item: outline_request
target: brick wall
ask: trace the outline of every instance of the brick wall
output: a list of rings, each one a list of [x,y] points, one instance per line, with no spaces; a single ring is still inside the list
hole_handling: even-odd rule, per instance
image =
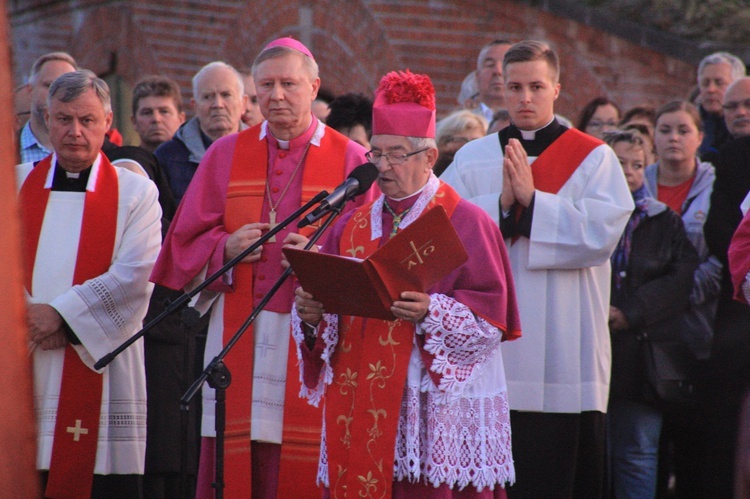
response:
[[[484,43],[499,37],[515,40],[536,38],[548,40],[560,51],[562,92],[556,110],[575,120],[581,107],[596,95],[606,95],[626,108],[646,102],[656,106],[671,99],[687,97],[695,82],[695,67],[596,29],[513,1],[431,0],[322,0],[318,1],[262,0],[245,1],[219,0],[211,2],[164,0],[157,4],[145,1],[11,1],[10,15],[16,85],[23,82],[35,57],[52,50],[68,50],[83,65],[102,75],[116,74],[131,86],[140,76],[158,72],[174,78],[181,84],[185,98],[190,98],[190,78],[202,65],[213,60],[223,60],[237,66],[249,66],[260,48],[275,37],[292,35],[309,45],[321,66],[322,85],[336,93],[358,91],[371,94],[381,76],[389,70],[406,68],[431,75],[438,94],[438,111],[441,116],[453,109],[462,78],[475,67],[478,50]]]

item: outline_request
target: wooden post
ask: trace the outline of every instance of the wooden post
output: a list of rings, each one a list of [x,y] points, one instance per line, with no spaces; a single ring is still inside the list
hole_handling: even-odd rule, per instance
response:
[[[0,210],[3,219],[0,234],[0,251],[2,265],[0,269],[0,393],[2,397],[0,404],[0,497],[39,497],[39,484],[36,469],[36,426],[33,413],[32,390],[32,375],[26,339],[25,304],[23,292],[21,243],[16,190],[15,167],[17,160],[16,124],[13,109],[11,52],[6,0],[0,0],[0,133],[2,137],[0,145]]]

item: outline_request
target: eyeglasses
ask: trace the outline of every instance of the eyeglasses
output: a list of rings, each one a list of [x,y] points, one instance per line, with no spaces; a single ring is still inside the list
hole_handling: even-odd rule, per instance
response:
[[[378,164],[381,158],[385,158],[387,162],[390,166],[397,166],[403,164],[409,157],[428,150],[430,148],[425,148],[420,150],[409,153],[391,153],[383,154],[377,151],[368,151],[365,155],[368,161],[376,165]]]
[[[617,123],[613,121],[609,121],[605,122],[596,120],[593,120],[588,123],[588,127],[595,129],[600,129],[606,126],[607,127],[616,127]]]
[[[721,107],[726,111],[735,111],[741,106],[746,109],[750,109],[750,98],[742,101],[731,101],[726,103]]]

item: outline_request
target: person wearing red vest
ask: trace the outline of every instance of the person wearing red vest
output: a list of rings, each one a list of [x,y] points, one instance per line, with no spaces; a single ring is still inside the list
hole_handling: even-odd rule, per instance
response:
[[[260,236],[322,190],[332,191],[354,168],[365,161],[365,149],[314,118],[310,108],[320,86],[317,64],[310,51],[299,41],[283,37],[268,44],[254,62],[252,70],[261,110],[267,121],[239,133],[220,138],[206,152],[174,218],[151,278],[156,283],[175,289],[191,288],[255,242]],[[227,391],[226,470],[226,496],[235,497],[303,497],[315,490],[315,473],[320,440],[320,413],[297,397],[296,383],[288,383],[290,368],[297,378],[289,331],[290,305],[293,300],[292,280],[288,278],[225,360],[234,380]],[[202,293],[196,307],[204,311],[211,305],[211,315],[204,361],[211,362],[285,270],[281,250],[284,245],[304,245],[310,232],[296,233],[296,224],[291,224]],[[198,483],[198,497],[210,496],[214,467],[214,390],[203,386],[203,437]],[[366,196],[355,201],[361,204]]]
[[[611,273],[609,259],[635,206],[617,158],[609,146],[579,131],[562,126],[554,116],[554,103],[560,94],[559,58],[546,42],[523,41],[510,48],[504,57],[505,97],[511,118],[511,126],[465,145],[441,177],[462,196],[483,208],[499,223],[508,248],[517,290],[525,339],[502,347],[507,369],[517,482],[508,492],[509,497],[603,497],[605,444],[604,424],[609,390],[611,355],[608,323]]]
[[[146,178],[111,164],[100,150],[113,117],[107,84],[86,69],[61,75],[50,85],[46,117],[54,153],[39,162],[18,165],[21,217],[25,236],[26,290],[28,299],[27,322],[33,361],[38,437],[37,469],[41,470],[46,497],[139,497],[144,469],[146,432],[146,395],[143,342],[136,342],[100,371],[93,370],[95,362],[120,345],[141,328],[152,290],[148,278],[159,250],[161,237],[161,214],[156,186]]]
[[[324,399],[324,432],[317,478],[331,497],[505,497],[505,485],[514,479],[507,392],[500,343],[521,336],[512,275],[499,229],[481,209],[464,200],[431,172],[439,154],[435,141],[435,93],[429,77],[409,72],[390,72],[382,78],[374,101],[372,149],[367,156],[378,168],[378,186],[384,195],[340,219],[323,248],[324,252],[365,258],[433,207],[444,207],[468,254],[468,260],[425,292],[404,291],[390,308],[397,321],[324,314],[324,306],[302,288],[297,289],[292,322],[301,362],[302,394],[317,406]]]

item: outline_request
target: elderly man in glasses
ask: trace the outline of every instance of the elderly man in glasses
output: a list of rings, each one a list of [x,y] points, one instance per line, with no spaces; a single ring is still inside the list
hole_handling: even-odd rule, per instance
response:
[[[349,496],[398,497],[503,497],[505,484],[514,480],[506,387],[500,341],[520,336],[514,289],[499,229],[482,210],[464,200],[431,172],[439,154],[436,146],[434,90],[428,77],[407,72],[391,72],[381,80],[374,103],[372,149],[366,156],[379,168],[378,185],[383,195],[339,220],[322,251],[365,258],[434,206],[443,206],[466,248],[469,260],[425,292],[403,291],[390,308],[396,321],[332,315],[309,293],[298,287],[293,314],[293,332],[302,361],[303,393],[316,406],[325,394],[324,434],[317,480],[336,498],[345,490]]]

